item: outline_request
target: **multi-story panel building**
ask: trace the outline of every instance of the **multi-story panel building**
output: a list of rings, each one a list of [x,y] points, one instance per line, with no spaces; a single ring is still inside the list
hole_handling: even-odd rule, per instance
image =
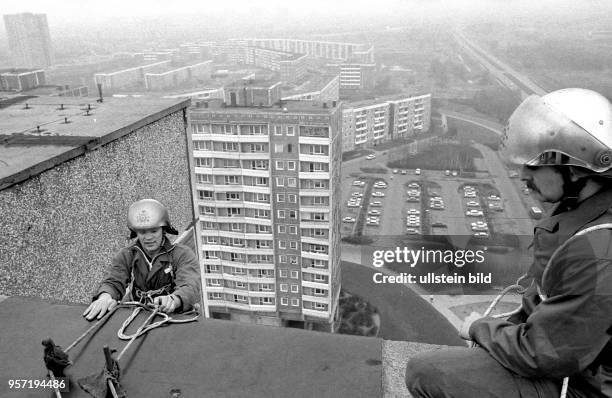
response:
[[[352,62],[367,63],[374,63],[374,47],[363,44],[336,42],[315,41],[309,40],[288,39],[242,39],[240,41],[250,46],[265,48],[294,53],[306,54],[312,57],[334,60],[351,60]]]
[[[12,66],[18,68],[35,68],[48,67],[54,63],[54,56],[52,48],[50,34],[47,19],[45,14],[22,13],[18,14],[4,15],[4,21],[8,39],[10,57],[11,57]]]
[[[308,82],[300,85],[299,87],[283,91],[283,100],[305,100],[322,102],[339,101],[339,75],[325,75],[323,76],[309,76]]]
[[[341,149],[340,145],[340,109],[329,104],[295,101],[278,103],[278,93],[272,87],[269,91],[270,103],[259,106],[234,106],[212,101],[195,105],[189,113],[194,149],[197,197],[202,233],[202,252],[204,260],[204,297],[206,309],[211,316],[272,325],[295,325],[333,331],[338,313],[338,298],[340,290],[339,199]]]
[[[413,96],[399,95],[345,104],[342,118],[343,152],[366,146],[370,146],[390,139],[401,138],[408,138],[422,132],[428,131],[430,127],[431,111],[431,94]]]

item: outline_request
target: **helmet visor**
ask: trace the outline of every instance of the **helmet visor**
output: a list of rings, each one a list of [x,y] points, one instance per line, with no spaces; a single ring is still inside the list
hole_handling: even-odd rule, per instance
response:
[[[598,158],[606,150],[606,146],[566,116],[553,109],[537,96],[530,96],[516,109],[509,119],[500,146],[500,156],[508,163],[519,165],[541,166],[546,165],[572,165],[584,167],[594,171],[600,172],[609,168],[610,164],[602,165]]]

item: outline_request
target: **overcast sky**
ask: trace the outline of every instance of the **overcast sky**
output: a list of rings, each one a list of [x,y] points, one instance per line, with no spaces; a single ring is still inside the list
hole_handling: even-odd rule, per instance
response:
[[[26,12],[45,13],[53,20],[80,18],[87,19],[95,18],[100,19],[116,16],[157,16],[174,14],[217,13],[223,12],[230,16],[233,10],[257,10],[274,14],[298,15],[303,12],[308,14],[325,12],[340,13],[350,10],[357,10],[364,15],[392,13],[396,10],[408,11],[412,8],[416,13],[424,11],[451,14],[458,11],[478,13],[488,13],[498,9],[533,10],[539,12],[579,9],[597,9],[605,6],[608,0],[440,0],[232,0],[101,0],[94,1],[88,0],[36,0],[6,1],[2,0],[1,10],[3,14]]]

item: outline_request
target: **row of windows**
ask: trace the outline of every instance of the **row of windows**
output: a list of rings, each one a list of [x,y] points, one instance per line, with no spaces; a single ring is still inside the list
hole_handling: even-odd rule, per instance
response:
[[[219,300],[232,301],[238,303],[245,304],[249,303],[249,298],[246,296],[238,294],[226,294],[218,292],[208,292],[208,300]],[[276,300],[272,297],[250,297],[250,305],[274,305]],[[300,299],[298,298],[281,297],[281,305],[288,307],[290,302],[292,307],[300,307]],[[313,302],[309,309],[322,310],[327,310],[327,304]]]
[[[217,168],[228,168],[262,170],[269,170],[269,160],[250,160],[228,159],[219,158],[203,157],[194,157],[196,167]]]

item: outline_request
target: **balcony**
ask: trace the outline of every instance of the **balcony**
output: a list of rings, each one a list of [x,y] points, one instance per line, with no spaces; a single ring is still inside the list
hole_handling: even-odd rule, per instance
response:
[[[302,144],[306,144],[325,145],[329,145],[330,141],[330,138],[326,137],[312,137],[300,136],[299,139],[299,143]]]
[[[329,179],[331,174],[327,171],[314,171],[312,172],[299,172],[299,178],[302,179]]]
[[[330,213],[330,206],[328,205],[311,205],[305,206],[307,205],[303,205],[301,206],[300,207],[300,212],[304,212],[313,213],[313,212],[320,213]]]
[[[316,162],[323,163],[329,163],[330,159],[329,155],[321,154],[316,154],[300,153],[299,156],[299,160],[302,161]]]
[[[320,228],[329,229],[329,221],[327,220],[323,220],[319,221],[315,220],[301,220],[300,223],[300,227],[303,228]]]
[[[319,282],[302,280],[302,286],[305,287],[323,289],[330,290],[330,283],[328,282]],[[317,297],[326,297],[324,296],[314,296]]]
[[[301,196],[313,196],[324,197],[328,197],[330,194],[329,188],[316,188],[314,189],[300,189],[299,194]]]
[[[325,260],[329,261],[329,255],[327,254],[322,253],[310,252],[301,251],[301,257],[306,258],[318,260]]]
[[[308,301],[325,304],[330,304],[330,299],[329,297],[308,295],[303,294],[302,296],[302,300],[304,301]]]
[[[329,238],[321,237],[311,237],[303,236],[302,234],[301,241],[302,243],[319,244],[328,244],[329,242]]]
[[[302,308],[302,314],[316,318],[320,318],[325,319],[329,318],[330,315],[329,310],[318,310]]]

